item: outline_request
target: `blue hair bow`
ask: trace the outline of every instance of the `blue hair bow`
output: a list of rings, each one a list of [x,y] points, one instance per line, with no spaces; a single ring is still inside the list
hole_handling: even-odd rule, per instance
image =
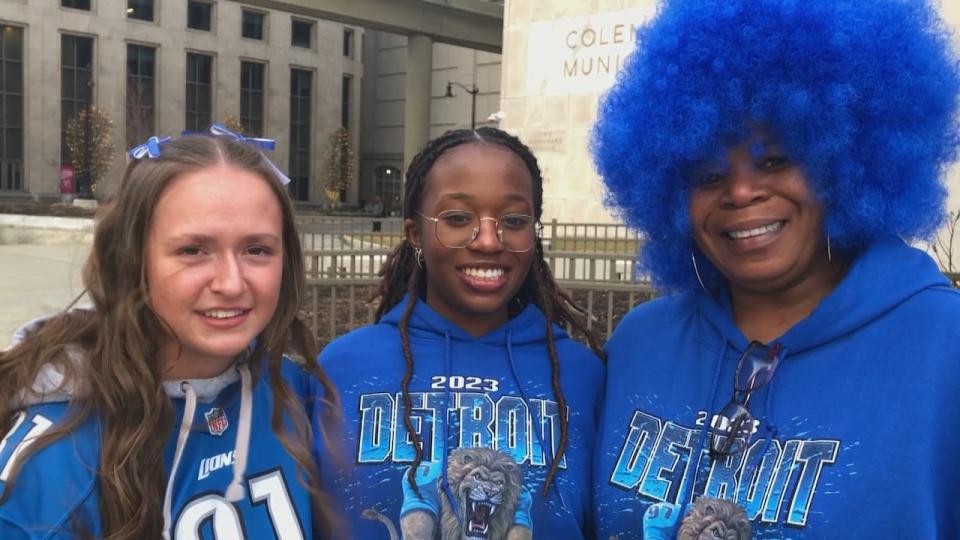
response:
[[[276,146],[275,140],[264,138],[246,137],[230,130],[221,124],[215,123],[210,126],[209,131],[213,136],[226,136],[232,138],[238,142],[250,144],[261,150],[274,150]],[[284,185],[288,185],[291,181],[289,177],[282,171],[277,166],[274,162],[264,155],[265,159],[280,181]]]
[[[158,137],[156,136],[151,136],[147,141],[130,149],[128,152],[129,157],[133,159],[138,159],[147,158],[154,159],[160,157],[161,151],[159,146],[171,140],[171,137],[167,136]]]

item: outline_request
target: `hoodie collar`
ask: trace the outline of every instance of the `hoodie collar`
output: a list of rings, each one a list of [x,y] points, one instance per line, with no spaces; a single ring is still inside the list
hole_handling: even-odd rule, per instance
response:
[[[177,434],[174,456],[163,499],[163,515],[164,525],[162,539],[167,540],[171,538],[171,517],[173,493],[178,469],[195,419],[197,402],[210,403],[225,389],[239,380],[241,384],[240,399],[240,408],[234,454],[233,477],[224,494],[229,502],[241,501],[245,495],[243,483],[249,451],[252,419],[252,383],[248,359],[255,346],[255,340],[233,365],[218,376],[209,379],[169,380],[162,383],[165,392],[171,399],[184,399],[184,412]],[[16,406],[27,406],[40,403],[65,402],[84,396],[84,390],[76,385],[74,381],[65,379],[65,374],[56,365],[47,365],[42,367],[30,391],[21,392]],[[39,328],[49,319],[59,314],[54,314],[31,321],[15,332],[13,346],[25,339]],[[81,366],[87,355],[78,344],[68,344],[65,348],[70,362],[77,366]]]
[[[775,340],[795,354],[824,345],[853,332],[882,316],[916,294],[931,287],[949,286],[949,282],[926,253],[908,245],[898,238],[884,238],[874,242],[855,259],[843,279],[820,303],[809,316],[793,325],[784,335]],[[748,340],[734,323],[728,292],[725,287],[717,290],[713,297],[700,292],[695,293],[701,321],[702,337],[711,350],[725,343],[742,352],[748,344]]]
[[[447,333],[453,341],[474,342],[501,345],[505,343],[509,337],[513,345],[540,342],[546,342],[547,336],[544,314],[536,305],[530,303],[518,314],[490,332],[481,336],[473,336],[434,310],[418,297],[408,324],[410,337],[425,340],[445,340]],[[398,327],[409,298],[409,292],[404,299],[383,316],[380,323]],[[568,333],[555,325],[554,330],[556,340],[566,338]]]
[[[76,397],[82,397],[86,392],[79,388],[76,381],[69,379],[58,364],[46,364],[40,368],[38,375],[29,391],[21,391],[15,403],[19,406],[28,406],[43,403],[67,402]],[[238,360],[222,373],[213,378],[163,381],[162,385],[165,392],[171,399],[187,399],[184,383],[189,383],[195,394],[196,400],[201,403],[210,403],[226,388],[240,380],[241,376],[236,367],[241,363],[247,362],[256,344],[255,339]],[[49,320],[61,314],[54,313],[31,320],[16,330],[11,345],[13,347],[41,328]],[[86,359],[86,353],[80,345],[70,342],[64,348],[71,365],[80,368]],[[93,311],[93,306],[74,307],[74,311]]]

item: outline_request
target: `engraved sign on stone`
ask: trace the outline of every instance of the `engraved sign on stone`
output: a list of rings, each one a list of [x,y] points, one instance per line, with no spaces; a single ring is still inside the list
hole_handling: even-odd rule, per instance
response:
[[[600,93],[611,86],[617,73],[635,46],[636,28],[652,16],[655,8],[651,6],[621,11],[531,23],[528,30],[527,89],[529,95],[566,95],[582,93]]]

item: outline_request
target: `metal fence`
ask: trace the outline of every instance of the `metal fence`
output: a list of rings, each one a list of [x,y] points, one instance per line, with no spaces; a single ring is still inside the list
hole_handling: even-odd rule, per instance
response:
[[[322,344],[354,328],[373,322],[374,305],[370,303],[379,281],[377,275],[386,258],[403,237],[401,218],[301,217],[299,223],[301,238],[304,247],[309,289],[303,315]],[[545,224],[543,235],[545,258],[558,282],[588,313],[587,326],[605,339],[626,312],[636,304],[653,296],[650,285],[635,275],[635,255],[638,245],[637,236],[620,224],[567,224],[553,221]]]
[[[375,305],[370,302],[379,281],[377,275],[386,258],[402,238],[402,220],[398,218],[359,218],[301,217],[299,226],[304,247],[308,281],[308,295],[302,314],[321,344],[360,326],[372,323]],[[654,297],[655,293],[647,280],[636,273],[636,253],[640,244],[637,235],[620,224],[569,224],[553,221],[545,225],[543,235],[545,257],[558,283],[588,314],[588,327],[605,340],[624,314],[638,303]],[[955,287],[960,287],[960,273],[948,274]]]
[[[344,279],[349,278],[375,277],[386,257],[403,238],[402,219],[300,217],[299,222],[301,241],[307,256],[308,275],[312,278]],[[553,221],[545,225],[543,233],[545,256],[558,280],[565,281],[635,282],[635,256],[639,243],[637,235],[620,224],[566,224]]]
[[[371,301],[378,283],[376,278],[359,278],[329,279],[308,279],[307,299],[301,314],[321,345],[353,329],[373,322],[376,305]],[[652,298],[656,295],[647,283],[617,283],[565,281],[560,280],[557,285],[572,295],[574,299],[588,314],[587,327],[592,330],[603,340],[607,339],[622,317],[637,304]]]

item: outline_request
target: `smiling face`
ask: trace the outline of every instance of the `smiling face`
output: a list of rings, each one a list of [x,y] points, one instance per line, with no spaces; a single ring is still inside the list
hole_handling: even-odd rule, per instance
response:
[[[152,311],[170,328],[172,334],[165,337],[158,356],[165,366],[165,378],[208,378],[223,372],[268,324],[277,308],[283,269],[281,206],[265,180],[250,172],[222,164],[186,173],[172,180],[160,196],[154,210],[146,246],[146,275]]]
[[[478,236],[463,249],[448,248],[437,239],[436,224],[427,218],[405,220],[405,232],[410,243],[422,249],[427,273],[426,301],[433,309],[473,335],[483,335],[508,320],[508,304],[524,282],[534,257],[534,251],[512,252],[506,250],[498,238],[494,220],[508,214],[534,215],[531,174],[521,159],[511,151],[497,144],[467,143],[449,150],[437,159],[426,178],[426,185],[419,208],[421,214],[432,218],[446,211],[463,210],[471,212],[481,218]],[[501,225],[507,235],[506,225]]]
[[[729,150],[727,167],[707,169],[691,192],[689,210],[694,239],[698,247],[728,281],[732,293],[739,291],[780,292],[806,281],[829,283],[832,273],[825,249],[822,228],[823,211],[801,170],[774,145],[753,141]]]

